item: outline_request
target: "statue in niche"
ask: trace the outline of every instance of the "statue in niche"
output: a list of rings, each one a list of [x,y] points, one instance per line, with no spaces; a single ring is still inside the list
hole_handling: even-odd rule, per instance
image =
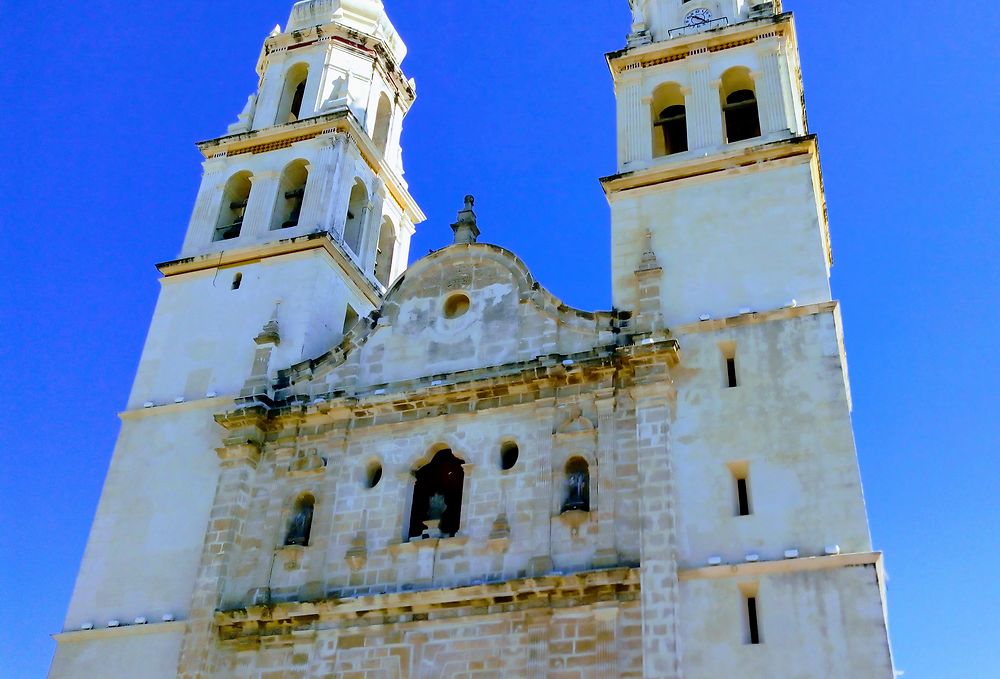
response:
[[[576,458],[567,465],[566,474],[566,499],[562,508],[562,513],[577,511],[590,512],[590,491],[589,487],[590,481],[589,468],[584,460]]]
[[[297,503],[296,510],[290,525],[285,543],[286,546],[308,546],[313,516],[313,502],[308,500]]]

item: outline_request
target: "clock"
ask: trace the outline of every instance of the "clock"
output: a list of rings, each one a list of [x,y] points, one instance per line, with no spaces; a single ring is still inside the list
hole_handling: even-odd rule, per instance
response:
[[[699,8],[693,10],[686,15],[685,20],[685,26],[692,27],[706,24],[712,21],[715,18],[710,10],[703,8]]]

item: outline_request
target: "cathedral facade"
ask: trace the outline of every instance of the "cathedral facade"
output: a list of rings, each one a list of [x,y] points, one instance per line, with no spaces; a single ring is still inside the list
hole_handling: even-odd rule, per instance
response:
[[[379,0],[306,0],[267,38],[257,68],[261,83],[225,136],[198,144],[205,158],[203,178],[181,254],[160,265],[162,288],[50,675],[54,679],[501,677],[715,679],[722,677],[893,679],[882,558],[872,549],[854,443],[841,318],[829,286],[831,252],[816,137],[807,128],[794,22],[778,0],[634,0],[627,47],[607,55],[617,99],[618,169],[601,181],[611,208],[613,312],[574,310],[549,293],[514,253],[483,241],[470,195],[453,223],[454,244],[408,265],[410,237],[424,217],[404,181],[399,134],[416,89],[400,68],[407,50]]]

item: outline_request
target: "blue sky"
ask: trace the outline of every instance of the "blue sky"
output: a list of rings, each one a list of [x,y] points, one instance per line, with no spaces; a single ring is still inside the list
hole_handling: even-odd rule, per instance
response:
[[[996,677],[1000,598],[994,566],[998,559],[997,313],[995,128],[999,119],[996,38],[986,29],[1000,20],[998,5],[984,2],[960,13],[928,0],[888,4],[785,0],[797,16],[811,129],[820,136],[835,258],[833,289],[843,304],[855,407],[855,427],[875,546],[887,554],[891,630],[899,669],[915,679]],[[0,678],[44,676],[80,560],[158,288],[154,263],[177,255],[201,174],[194,141],[222,135],[256,84],[253,69],[264,35],[287,18],[292,0],[219,0],[191,3],[110,0],[56,4],[14,0],[0,6],[5,35],[0,81],[4,114],[0,132],[2,250],[0,278],[4,431],[0,579],[8,622],[0,643]],[[394,22],[411,48],[403,68],[418,81],[418,100],[404,128],[404,156],[410,188],[429,216],[413,241],[413,258],[446,244],[463,195],[475,192],[483,239],[517,251],[545,285],[572,306],[599,310],[610,306],[609,212],[596,178],[615,172],[613,96],[603,54],[622,46],[628,23],[627,0],[558,0],[542,3],[386,0]]]

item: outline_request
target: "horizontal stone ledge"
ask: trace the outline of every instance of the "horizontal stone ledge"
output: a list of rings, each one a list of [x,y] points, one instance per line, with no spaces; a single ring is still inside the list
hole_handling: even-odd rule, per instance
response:
[[[514,602],[518,598],[528,600],[543,597],[553,601],[563,598],[572,599],[612,587],[620,587],[629,592],[639,592],[640,572],[638,568],[614,568],[573,574],[553,574],[530,578],[452,588],[419,589],[341,599],[332,597],[321,601],[281,603],[264,606],[251,606],[244,609],[216,612],[215,621],[220,627],[235,626],[251,623],[273,623],[298,619],[315,619],[347,616],[358,618],[370,614],[399,614],[403,612],[421,615],[464,606],[487,606]]]
[[[131,624],[112,627],[95,628],[91,630],[82,630],[66,631],[52,635],[53,639],[59,643],[74,643],[87,642],[102,639],[144,635],[176,633],[184,633],[186,621],[175,621],[166,622],[152,622],[145,624]]]
[[[822,556],[733,564],[724,564],[693,569],[680,570],[677,577],[681,581],[716,579],[725,579],[737,577],[755,577],[769,575],[811,572],[861,566],[875,566],[881,570],[883,556],[881,552],[865,552],[827,556]]]

